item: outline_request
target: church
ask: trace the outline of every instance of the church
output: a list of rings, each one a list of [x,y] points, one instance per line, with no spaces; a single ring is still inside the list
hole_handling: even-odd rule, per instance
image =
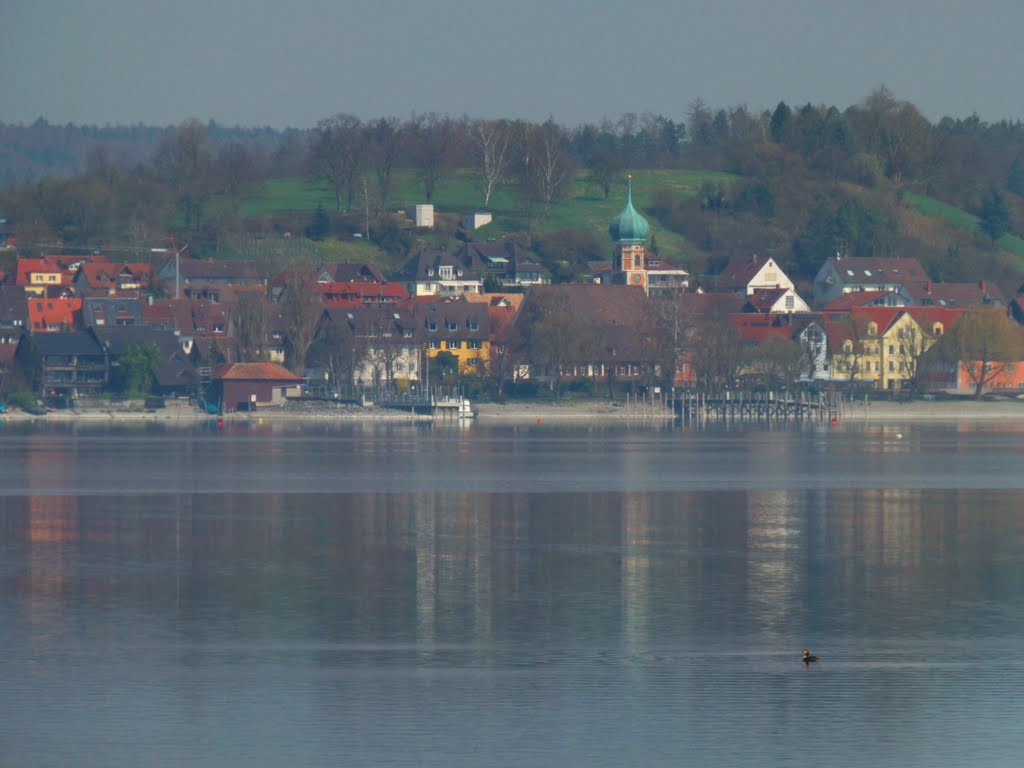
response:
[[[614,244],[614,250],[609,280],[613,284],[641,287],[650,297],[686,290],[689,284],[689,273],[660,259],[657,254],[648,251],[646,245],[650,229],[648,221],[634,208],[632,200],[632,181],[630,176],[628,183],[626,206],[610,223],[609,232]]]

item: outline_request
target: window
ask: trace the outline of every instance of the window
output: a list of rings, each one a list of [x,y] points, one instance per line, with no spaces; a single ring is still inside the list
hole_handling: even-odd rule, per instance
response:
[[[437,331],[437,322],[434,320],[427,320],[427,327],[428,331]]]
[[[478,340],[467,340],[467,349],[476,350],[481,349],[481,342]]]
[[[785,309],[791,310],[795,308],[795,301],[794,296],[790,295],[785,296]]]
[[[473,319],[467,320],[467,326],[470,331],[479,331],[479,322]]]
[[[451,320],[447,320],[445,324],[447,331],[452,332],[456,331],[458,327],[456,322]]]
[[[894,372],[895,369],[894,362],[889,360],[888,367],[889,372]]]
[[[893,344],[889,344],[888,349],[888,354],[893,355],[894,353],[894,346]]]
[[[440,349],[440,344],[438,340],[435,339],[428,342],[428,349]]]
[[[447,349],[461,349],[461,342],[457,340],[449,340],[447,343]]]
[[[402,330],[402,334],[403,338],[409,338],[413,337],[413,333],[412,329],[410,329],[406,328]]]

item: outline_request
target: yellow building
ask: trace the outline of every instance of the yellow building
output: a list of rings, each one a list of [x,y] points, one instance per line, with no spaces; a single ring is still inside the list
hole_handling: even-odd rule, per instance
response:
[[[425,340],[426,356],[434,359],[442,352],[447,352],[458,358],[459,374],[486,374],[491,354],[491,339],[489,318],[486,304],[457,299],[446,299],[420,303],[418,314],[422,317],[420,329]]]

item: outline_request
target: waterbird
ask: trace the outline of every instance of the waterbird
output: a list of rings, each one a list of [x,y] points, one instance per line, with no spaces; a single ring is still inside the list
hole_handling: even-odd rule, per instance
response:
[[[802,656],[802,661],[806,664],[819,661],[819,657],[816,655],[812,655],[808,649],[803,649]]]

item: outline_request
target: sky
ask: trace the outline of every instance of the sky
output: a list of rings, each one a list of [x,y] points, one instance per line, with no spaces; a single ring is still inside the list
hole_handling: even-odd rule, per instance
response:
[[[0,122],[29,123],[41,117],[53,123],[174,125],[192,117],[228,125],[307,128],[340,111],[363,118],[433,112],[455,116],[548,119],[570,126],[648,112],[682,120],[697,97],[714,109],[744,105],[755,111],[810,102],[844,108],[861,102],[880,85],[917,106],[928,119],[978,115],[987,122],[1024,119],[1024,3],[1019,0],[633,0],[624,3],[599,0],[289,0],[0,0]]]

